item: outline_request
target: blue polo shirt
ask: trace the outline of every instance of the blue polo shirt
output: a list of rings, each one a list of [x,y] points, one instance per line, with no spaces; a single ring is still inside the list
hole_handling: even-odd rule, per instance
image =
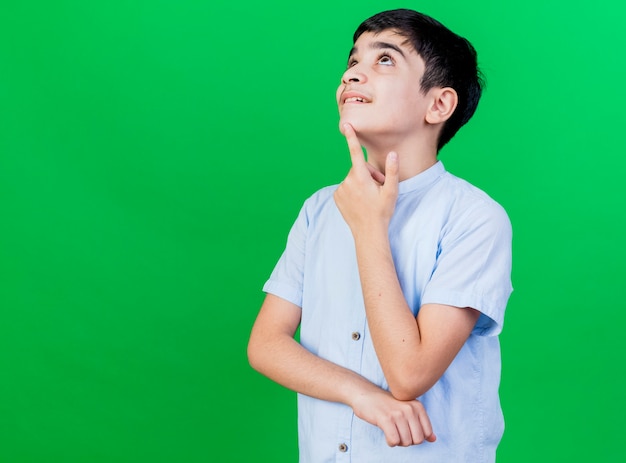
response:
[[[409,447],[389,447],[381,430],[355,416],[350,407],[298,394],[299,447],[301,463],[337,462],[374,463],[416,462],[425,463],[492,462],[504,428],[498,393],[500,377],[500,350],[497,336],[502,328],[506,304],[511,292],[511,227],[506,212],[484,192],[447,172],[440,161],[427,170],[400,183],[397,204],[389,229],[392,253],[401,287],[408,304],[415,316],[423,304],[432,303],[474,308],[482,313],[468,340],[439,381],[419,399],[426,407],[438,441]],[[336,186],[321,189],[307,200],[289,234],[287,246],[263,290],[301,306],[300,343],[316,355],[356,372],[386,390],[388,386],[373,346],[366,318],[352,234],[336,206],[333,197]]]

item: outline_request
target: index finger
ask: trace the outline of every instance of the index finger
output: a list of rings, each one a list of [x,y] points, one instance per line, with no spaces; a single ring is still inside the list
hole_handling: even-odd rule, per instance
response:
[[[361,145],[354,129],[350,124],[347,123],[343,125],[343,133],[346,138],[353,166],[360,165],[365,166],[365,161]]]

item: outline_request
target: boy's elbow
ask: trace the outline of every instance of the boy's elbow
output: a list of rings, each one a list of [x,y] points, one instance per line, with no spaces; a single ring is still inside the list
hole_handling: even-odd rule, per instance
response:
[[[412,387],[398,386],[390,386],[389,391],[395,399],[402,401],[407,401],[414,400],[423,394],[420,389]]]
[[[410,391],[402,390],[401,390],[397,388],[391,388],[390,386],[390,392],[395,399],[401,401],[408,401],[416,399],[416,398],[420,396],[415,396],[411,395]]]
[[[279,349],[277,342],[278,336],[269,335],[262,331],[253,329],[252,333],[248,342],[247,351],[248,364],[255,370],[262,374],[267,376],[269,370],[271,370],[276,361],[276,354]]]
[[[390,392],[395,399],[403,401],[407,401],[414,400],[422,395],[434,385],[438,378],[432,378],[426,375],[407,375],[404,371],[405,375],[400,375],[394,380],[388,381]]]
[[[252,334],[249,340],[247,348],[247,356],[249,365],[256,371],[261,371],[262,367],[262,361],[263,357],[261,354],[261,347],[259,344],[257,337]]]

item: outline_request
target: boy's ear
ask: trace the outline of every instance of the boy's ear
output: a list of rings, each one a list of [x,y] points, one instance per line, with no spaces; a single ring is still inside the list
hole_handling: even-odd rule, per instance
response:
[[[458,96],[456,91],[452,88],[448,87],[440,88],[431,89],[432,103],[426,114],[426,122],[434,125],[444,122],[450,118],[457,106],[458,102]]]

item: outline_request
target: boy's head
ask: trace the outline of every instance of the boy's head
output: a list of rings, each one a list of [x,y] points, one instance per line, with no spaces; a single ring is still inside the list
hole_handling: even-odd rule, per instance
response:
[[[356,30],[353,37],[354,44],[361,35],[368,32],[375,34],[391,30],[404,37],[425,63],[425,70],[419,83],[421,91],[425,93],[436,87],[450,87],[456,91],[458,98],[457,107],[443,126],[439,135],[437,150],[441,149],[472,116],[475,111],[482,92],[483,82],[481,74],[478,68],[476,51],[468,41],[454,33],[432,18],[412,10],[403,9],[380,12],[364,21]]]

